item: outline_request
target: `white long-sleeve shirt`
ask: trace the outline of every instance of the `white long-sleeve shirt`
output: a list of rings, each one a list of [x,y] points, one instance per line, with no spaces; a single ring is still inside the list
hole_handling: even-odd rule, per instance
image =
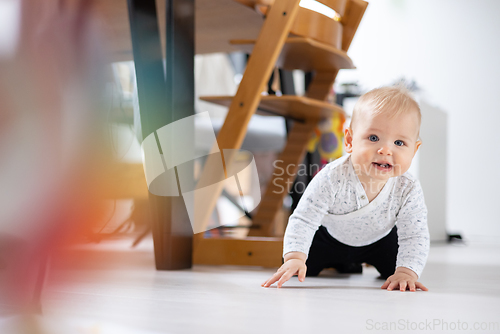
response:
[[[407,172],[400,176],[391,178],[387,182],[376,198],[369,202],[363,187],[354,171],[349,154],[325,166],[311,181],[301,198],[296,209],[289,219],[284,238],[284,255],[289,252],[296,251],[308,254],[314,235],[319,226],[323,225],[334,238],[343,243],[352,246],[365,246],[373,243],[389,234],[396,224],[399,244],[396,267],[405,267],[411,269],[420,277],[426,262],[429,250],[429,235],[427,223],[427,211],[422,190],[419,181]]]

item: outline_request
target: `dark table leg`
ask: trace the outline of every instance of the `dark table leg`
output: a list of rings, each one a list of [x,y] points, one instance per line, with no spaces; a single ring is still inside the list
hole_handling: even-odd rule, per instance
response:
[[[129,15],[141,118],[142,134],[144,139],[165,125],[194,114],[194,0],[175,0],[167,1],[167,48],[166,77],[164,70],[155,0],[128,0]],[[149,200],[151,205],[156,268],[160,270],[183,269],[192,267],[192,230],[186,208],[182,197],[167,197],[157,196],[150,193]]]

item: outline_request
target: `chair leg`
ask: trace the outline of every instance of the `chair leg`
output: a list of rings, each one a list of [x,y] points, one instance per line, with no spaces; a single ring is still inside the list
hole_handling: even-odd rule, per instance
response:
[[[300,0],[276,0],[269,11],[249,60],[243,77],[236,94],[232,101],[225,121],[217,137],[217,142],[221,152],[226,149],[239,149],[245,136],[248,124],[260,101],[261,93],[267,82],[286,39],[298,10]],[[202,231],[206,228],[211,212],[215,206],[216,202],[222,191],[223,182],[216,182],[217,186],[213,193],[212,198],[202,201],[204,207],[199,209],[200,215],[195,224],[194,231]],[[201,184],[209,184],[211,180],[222,180],[228,175],[219,175],[222,173],[214,169],[205,167],[200,179]],[[232,157],[212,155],[207,159],[206,166],[219,166],[220,164],[210,160],[222,159],[225,171],[230,169],[232,162]]]
[[[276,162],[276,167],[266,189],[265,193],[252,221],[258,228],[251,229],[248,236],[274,236],[274,223],[283,205],[283,201],[295,179],[299,164],[303,161],[308,143],[313,133],[318,120],[311,120],[306,123],[300,123],[296,122],[289,133],[287,143],[283,151]]]
[[[306,95],[307,97],[312,98],[323,101],[327,100],[327,98],[334,83],[336,77],[338,73],[338,70],[334,71],[317,71],[311,81],[307,88]]]

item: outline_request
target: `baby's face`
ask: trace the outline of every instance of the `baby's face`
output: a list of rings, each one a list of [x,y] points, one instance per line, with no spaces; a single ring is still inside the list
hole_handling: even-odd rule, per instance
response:
[[[391,118],[386,112],[378,115],[368,112],[364,112],[357,117],[356,122],[352,128],[346,129],[345,136],[346,151],[351,154],[352,163],[361,182],[385,181],[391,177],[402,175],[409,169],[411,162],[421,143],[418,139],[419,127],[418,117],[416,112],[408,112]]]

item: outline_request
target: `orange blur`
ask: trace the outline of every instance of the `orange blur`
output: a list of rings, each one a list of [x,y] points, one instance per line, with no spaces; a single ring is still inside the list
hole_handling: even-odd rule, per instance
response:
[[[95,19],[90,14],[92,1],[21,1],[18,29],[19,35],[14,53],[0,55],[0,269],[0,298],[11,306],[14,311],[23,312],[33,310],[34,288],[40,275],[40,267],[49,258],[58,257],[60,250],[80,241],[85,233],[104,220],[103,198],[110,190],[106,180],[113,165],[104,130],[106,123],[102,102],[107,70]]]

